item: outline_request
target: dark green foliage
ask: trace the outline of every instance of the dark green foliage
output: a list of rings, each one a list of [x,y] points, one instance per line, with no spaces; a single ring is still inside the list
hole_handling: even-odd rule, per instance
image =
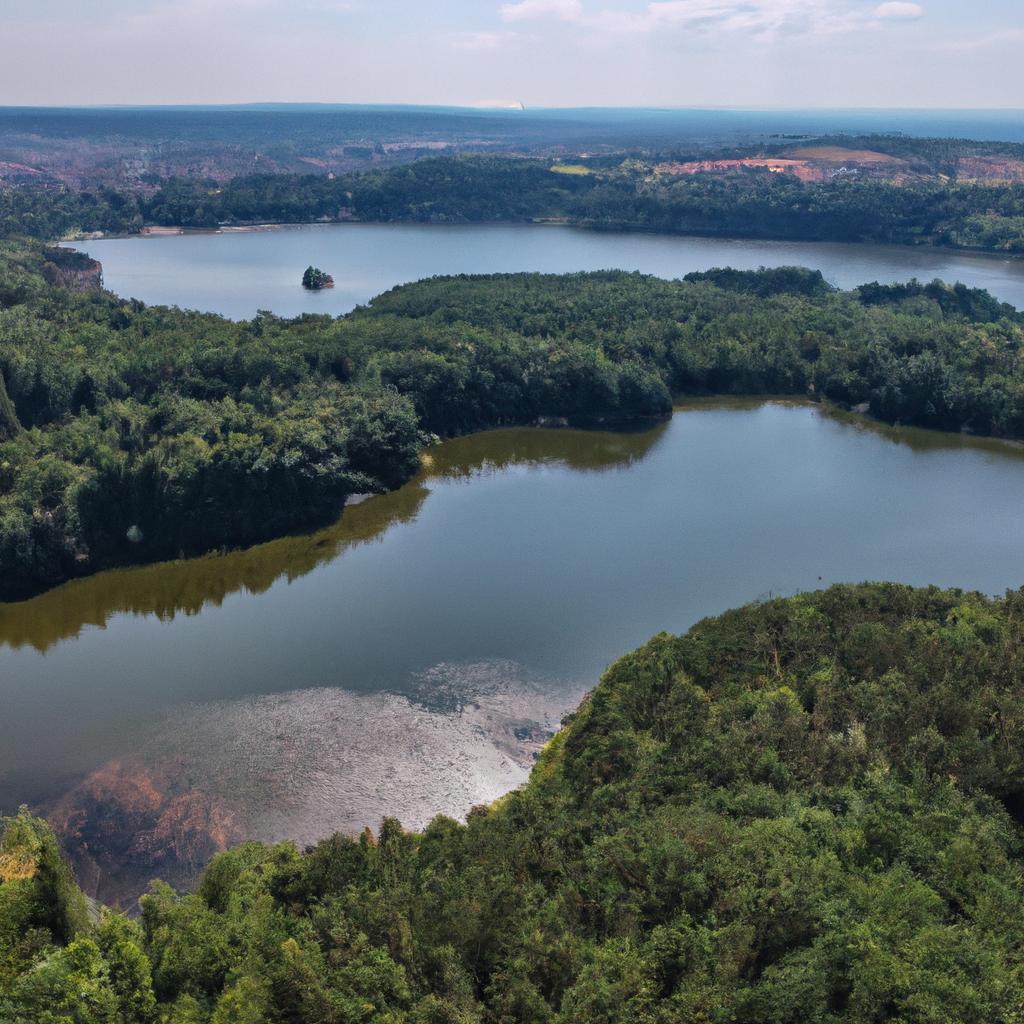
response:
[[[475,339],[485,332],[529,339],[548,359],[528,366],[534,387],[559,387],[558,375],[570,371],[573,385],[560,388],[566,401],[615,391],[620,405],[656,410],[658,382],[674,393],[809,394],[851,405],[867,402],[876,416],[920,425],[1013,437],[1024,437],[1024,378],[1022,316],[982,291],[940,283],[887,286],[872,284],[844,294],[829,287],[817,273],[797,267],[747,272],[715,269],[674,283],[621,271],[557,276],[530,274],[438,279],[393,289],[350,318],[352,330],[362,335],[372,323],[379,337],[405,323],[412,345],[454,350],[441,367],[436,355],[387,353],[370,361],[384,377],[404,391],[411,388],[397,368],[421,380],[417,409],[430,421],[450,415],[445,408],[462,402],[464,410],[482,394],[451,363],[468,360],[447,338],[474,338],[474,362],[488,359],[487,373],[479,376],[489,400],[493,389],[525,401],[496,353],[484,354]],[[589,352],[594,349],[635,374],[656,374],[628,382],[622,370],[611,385]]]
[[[887,181],[836,179],[822,183],[805,183],[787,175],[756,171],[734,175],[701,174],[659,178],[616,175],[596,185],[572,210],[573,221],[590,226],[676,232],[711,236],[927,244],[1023,252],[1024,184],[963,184],[926,180],[897,185]]]
[[[302,287],[312,290],[319,290],[333,285],[333,278],[319,268],[309,265],[302,275]]]
[[[776,268],[762,268],[757,271],[743,271],[730,268],[716,268],[703,272],[695,272],[685,275],[684,280],[690,282],[707,281],[722,289],[767,297],[785,293],[789,293],[811,297],[822,297],[835,290],[825,280],[821,272],[799,267],[780,267]]]
[[[266,312],[247,322],[129,302],[98,290],[75,293],[46,284],[51,251],[9,244],[0,261],[0,292],[13,299],[0,310],[0,598],[15,598],[106,565],[175,557],[259,541],[330,520],[351,493],[394,489],[414,474],[426,432],[447,435],[555,416],[597,426],[666,416],[674,393],[811,395],[850,405],[868,402],[874,416],[946,429],[1024,438],[1024,330],[1019,313],[981,291],[943,284],[867,285],[854,292],[835,292],[817,273],[794,267],[750,272],[717,269],[676,283],[619,271],[558,276],[527,274],[436,279],[395,289],[343,319],[307,315],[285,321]]]
[[[0,842],[0,879],[4,884],[0,892],[0,933],[9,939],[17,933],[26,934],[34,929],[44,930],[57,942],[68,942],[86,926],[86,908],[84,899],[75,884],[70,870],[62,859],[54,836],[46,826],[30,816],[23,807],[16,816],[0,820],[3,830]]]
[[[144,204],[142,198],[133,194],[104,189],[97,191],[24,187],[20,188],[0,188],[0,238],[21,235],[44,239],[51,239],[86,232],[128,233],[140,231],[144,224]]]
[[[6,382],[0,459],[0,599],[15,598],[102,566],[195,554],[229,545],[249,544],[332,519],[350,494],[398,487],[416,471],[424,430],[448,434],[550,414],[613,420],[665,416],[672,404],[658,369],[627,353],[606,353],[594,343],[534,339],[488,328],[473,332],[372,315],[344,320],[305,316],[287,322],[266,313],[243,325],[192,312],[144,307],[97,290],[76,294],[46,285],[47,251],[10,245],[3,265],[14,302],[0,310],[0,378]]]
[[[18,300],[0,311],[0,375],[6,382],[7,438],[0,451],[0,599],[15,597],[103,565],[171,557],[265,539],[336,517],[348,494],[394,488],[415,472],[422,439],[411,402],[388,389],[346,383],[344,350],[330,338],[337,328],[325,317],[283,322],[267,314],[241,326],[213,316],[145,308],[98,291],[77,294],[48,287],[42,279],[46,254],[10,246],[11,258],[3,263]]]
[[[213,188],[211,183],[180,179],[164,183],[144,208],[146,219],[159,224],[204,227],[223,222],[342,220],[460,222],[514,221],[569,213],[576,196],[590,190],[586,179],[552,173],[547,164],[532,160],[482,157],[478,158],[431,158],[383,171],[333,178],[314,175],[255,175],[236,178],[223,187]]]
[[[0,374],[0,441],[8,440],[14,437],[22,429],[13,403],[8,396],[2,374]]]
[[[976,594],[880,584],[849,586],[748,607],[700,623],[683,637],[661,635],[615,664],[542,755],[526,786],[460,824],[440,817],[419,835],[386,820],[378,837],[331,838],[301,856],[290,846],[247,845],[216,857],[197,893],[180,899],[159,883],[143,901],[142,931],[113,917],[67,946],[0,931],[0,949],[15,969],[0,977],[0,1020],[56,1020],[71,990],[88,995],[86,1021],[154,1019],[185,1022],[550,1022],[554,1024],[682,1024],[742,1021],[746,1024],[1010,1024],[1018,1019],[1024,994],[1024,871],[1021,818],[1024,801],[1024,590],[995,601]]]
[[[957,173],[960,159],[977,155],[1020,159],[1020,146],[952,140],[902,140],[872,138],[832,140],[842,145],[880,149],[909,160],[913,175],[906,182],[846,176],[812,184],[759,168],[731,174],[659,174],[652,171],[659,161],[588,159],[590,174],[561,174],[546,160],[506,157],[432,157],[384,170],[335,177],[309,174],[243,175],[226,183],[180,178],[165,180],[151,197],[102,189],[98,192],[23,188],[0,190],[0,235],[20,234],[46,238],[88,231],[134,232],[146,223],[201,228],[233,223],[339,221],[407,221],[440,223],[555,220],[608,229],[634,229],[725,236],[813,240],[898,242],[1024,253],[1024,185],[1017,183],[978,183]],[[750,149],[723,154],[730,157],[753,155]]]

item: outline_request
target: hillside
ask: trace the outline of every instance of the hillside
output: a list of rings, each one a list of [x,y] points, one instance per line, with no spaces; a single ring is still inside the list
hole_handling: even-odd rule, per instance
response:
[[[615,664],[542,755],[527,786],[491,807],[474,809],[465,825],[437,818],[423,834],[407,833],[393,820],[355,840],[337,836],[308,851],[250,844],[216,857],[197,892],[180,899],[159,883],[145,899],[139,926],[112,915],[91,926],[45,827],[25,816],[7,822],[0,858],[0,1021],[336,1022],[553,1022],[603,1024],[870,1022],[1007,1024],[1018,1019],[1024,995],[1024,878],[1020,816],[1024,807],[1023,590],[996,601],[973,594],[881,584],[850,586],[744,608],[700,623],[682,637],[661,635]]]
[[[45,239],[102,233],[136,233],[148,226],[209,229],[258,223],[350,222],[476,223],[554,221],[595,228],[736,237],[893,243],[1024,253],[1024,146],[951,140],[842,137],[797,146],[741,147],[710,152],[700,147],[657,153],[551,157],[494,155],[432,156],[403,164],[334,175],[315,170],[274,172],[265,164],[227,178],[194,173],[156,179],[144,189],[0,182],[0,235],[26,234]]]

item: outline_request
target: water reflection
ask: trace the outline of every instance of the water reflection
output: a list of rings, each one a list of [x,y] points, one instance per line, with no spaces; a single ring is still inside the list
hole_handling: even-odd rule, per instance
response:
[[[759,596],[869,578],[973,587],[993,594],[1024,580],[1024,480],[1020,447],[955,435],[894,429],[801,401],[693,401],[667,425],[636,434],[504,429],[438,445],[420,476],[404,489],[354,506],[329,529],[232,554],[97,576],[0,612],[8,648],[0,651],[0,811],[25,802],[48,813],[67,843],[87,888],[105,899],[131,900],[153,875],[184,884],[214,851],[243,837],[309,840],[338,829],[355,830],[395,813],[412,826],[439,812],[461,815],[525,778],[532,752],[609,661],[663,629],[681,631],[698,619]]]
[[[815,403],[803,398],[784,396],[739,396],[731,397],[710,396],[706,397],[687,397],[676,402],[676,412],[702,412],[751,411],[767,404],[796,409],[811,408],[827,419],[921,454],[932,452],[967,451],[989,453],[1000,458],[1024,458],[1024,442],[885,423],[864,414],[850,412],[825,402]]]
[[[355,694],[341,689],[319,688],[180,707],[135,739],[136,755],[114,759],[89,774],[43,810],[63,841],[84,891],[106,903],[129,907],[155,875],[179,887],[188,887],[213,854],[243,840],[314,842],[338,830],[350,834],[378,825],[384,814],[396,816],[408,827],[421,828],[438,813],[461,818],[475,804],[491,802],[524,781],[535,756],[582,693],[529,677],[518,664],[502,661],[465,664],[440,663],[418,675],[415,699],[392,694]]]
[[[318,532],[288,537],[243,550],[166,563],[105,572],[58,587],[28,601],[0,605],[0,644],[16,648],[31,646],[42,653],[62,641],[77,636],[87,626],[102,628],[112,616],[123,613],[172,621],[177,614],[198,615],[206,606],[220,606],[229,595],[239,592],[262,594],[280,581],[290,583],[339,557],[347,549],[378,540],[389,528],[415,519],[428,494],[430,480],[469,478],[501,471],[513,466],[561,465],[579,472],[600,472],[627,467],[646,457],[664,435],[668,425],[662,423],[651,430],[620,432],[519,428],[489,431],[441,443],[426,453],[423,471],[410,483],[396,491],[348,506],[339,520]]]

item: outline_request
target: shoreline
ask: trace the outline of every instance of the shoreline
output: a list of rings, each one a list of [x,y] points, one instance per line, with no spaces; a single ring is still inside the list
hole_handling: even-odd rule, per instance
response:
[[[527,220],[499,220],[440,222],[404,219],[386,220],[371,220],[349,217],[342,219],[303,221],[264,221],[234,224],[226,223],[213,227],[193,227],[149,224],[134,232],[81,232],[54,240],[51,244],[62,245],[101,240],[121,240],[168,237],[260,233],[301,228],[335,227],[347,225],[416,226],[425,228],[538,227],[569,228],[587,232],[631,234],[730,241],[810,245],[873,246],[912,251],[925,250],[958,255],[1002,258],[1009,262],[1024,262],[1024,253],[1004,250],[947,245],[930,242],[889,242],[861,239],[794,238],[773,236],[662,229],[632,224],[603,224],[573,221],[567,218],[539,218]]]
[[[6,614],[19,617],[36,602],[51,599],[70,588],[82,586],[99,577],[186,566],[224,558],[243,558],[248,554],[305,539],[318,556],[324,553],[324,539],[351,524],[350,511],[361,506],[359,515],[374,507],[373,500],[393,498],[406,488],[422,483],[436,471],[437,450],[475,437],[510,430],[524,430],[556,434],[576,430],[594,434],[629,435],[657,429],[678,414],[729,411],[747,411],[772,404],[811,409],[840,424],[877,433],[895,444],[920,445],[930,442],[954,448],[967,447],[1024,459],[1024,439],[1002,438],[911,425],[891,424],[866,412],[857,412],[809,395],[763,394],[737,395],[681,394],[673,396],[671,413],[666,419],[583,425],[556,416],[522,424],[502,424],[438,440],[421,451],[421,468],[415,476],[391,491],[349,495],[334,519],[243,546],[224,546],[187,557],[103,565],[16,598],[0,602],[0,627]],[[32,644],[24,638],[14,643],[0,631],[0,647]]]

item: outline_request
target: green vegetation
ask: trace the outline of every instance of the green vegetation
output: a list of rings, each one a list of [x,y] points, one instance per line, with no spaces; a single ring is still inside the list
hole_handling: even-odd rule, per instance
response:
[[[334,519],[349,494],[395,488],[413,475],[428,432],[451,434],[550,414],[627,419],[667,415],[671,402],[663,381],[635,352],[603,353],[598,344],[368,315],[345,320],[308,316],[286,321],[265,313],[242,325],[212,315],[143,306],[100,291],[75,293],[46,284],[51,251],[9,244],[0,268],[0,377],[4,381],[0,457],[0,599],[13,599],[102,566],[167,558],[265,539]]]
[[[857,241],[973,247],[983,240],[966,229],[971,218],[983,213],[992,217],[992,229],[983,246],[1001,251],[1024,252],[1024,240],[1017,221],[1024,212],[1024,185],[948,185],[930,182],[896,185],[884,182],[837,179],[829,182],[807,184],[784,175],[759,172],[734,176],[698,175],[634,182],[613,180],[591,193],[574,219],[589,226],[683,232],[703,235],[808,240]]]
[[[589,167],[585,165],[577,163],[556,163],[550,167],[551,172],[570,175],[585,176],[593,173]]]
[[[863,584],[751,606],[699,624],[683,637],[660,636],[616,663],[543,754],[526,786],[460,824],[441,817],[418,835],[387,819],[377,836],[333,837],[307,852],[248,844],[215,858],[196,893],[180,898],[158,882],[145,898],[139,926],[111,914],[87,926],[44,827],[23,815],[7,824],[0,867],[0,1021],[156,1023],[543,1022],[574,1024],[840,1024],[1012,1024],[1024,1003],[1024,866],[1020,818],[1024,804],[1023,591],[995,601],[973,593]]]
[[[332,287],[334,283],[333,278],[319,268],[310,265],[305,270],[302,277],[302,287],[312,290],[320,290],[328,287]]]
[[[344,319],[308,315],[287,321],[265,313],[248,322],[130,302],[98,290],[77,293],[50,285],[53,250],[8,243],[0,269],[0,599],[13,599],[104,566],[162,559],[247,544],[331,520],[351,493],[392,489],[411,477],[430,434],[450,435],[553,415],[593,425],[666,416],[674,393],[768,393],[818,396],[849,405],[866,402],[881,419],[1024,438],[1024,320],[983,291],[941,285],[869,286],[837,293],[815,272],[791,268],[758,272],[714,271],[674,282],[617,272],[561,276],[507,275],[437,279],[393,290]]]
[[[19,188],[0,188],[0,237],[25,236],[48,240],[96,231],[111,233],[138,233],[146,223],[144,202],[138,195],[105,189],[97,191],[23,187]]]
[[[0,236],[16,233],[48,238],[89,231],[134,232],[145,223],[206,229],[225,224],[356,220],[446,223],[558,219],[590,227],[740,237],[926,244],[1024,253],[1024,183],[980,183],[956,173],[957,162],[968,152],[1020,160],[1020,147],[942,140],[869,139],[834,140],[850,146],[869,145],[908,160],[909,179],[901,182],[851,175],[810,183],[760,168],[727,174],[655,174],[656,160],[582,161],[553,164],[533,159],[501,157],[436,157],[385,170],[338,176],[291,174],[238,176],[226,184],[192,179],[165,180],[152,196],[110,191],[56,191],[31,188],[0,189]]]

